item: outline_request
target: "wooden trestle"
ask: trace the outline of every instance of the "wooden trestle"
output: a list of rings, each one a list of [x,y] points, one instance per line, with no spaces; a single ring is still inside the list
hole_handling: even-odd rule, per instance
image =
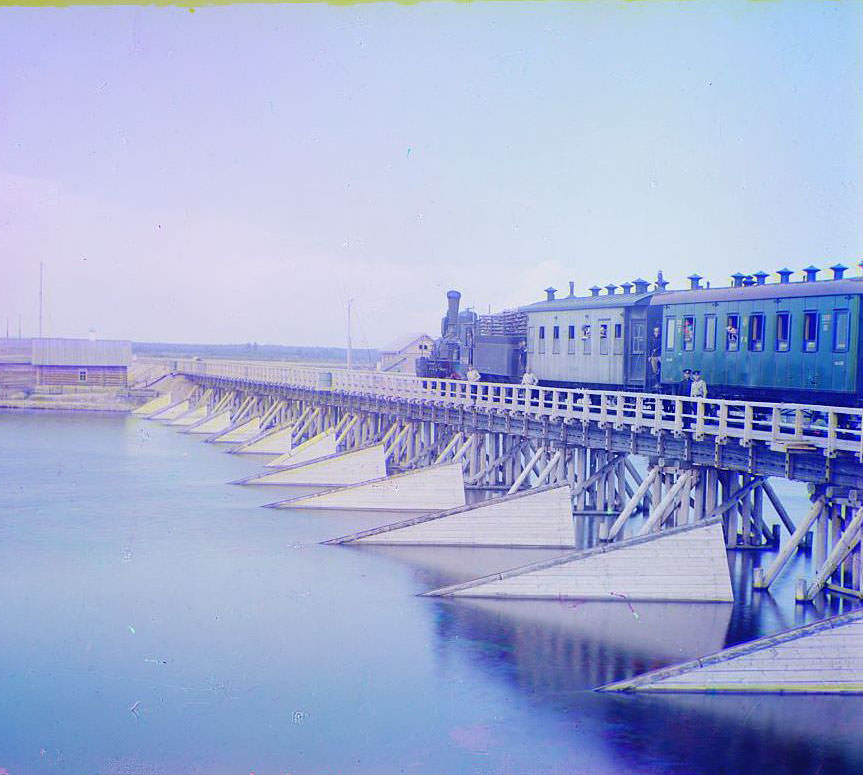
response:
[[[686,402],[673,397],[506,386],[294,367],[179,361],[174,369],[194,388],[186,400],[151,402],[154,419],[188,418],[183,432],[211,432],[209,438],[242,442],[233,450],[283,455],[271,472],[291,465],[290,481],[302,481],[298,464],[332,454],[332,449],[314,457],[314,443],[327,436],[338,454],[380,444],[388,475],[457,462],[462,468],[465,487],[510,495],[540,486],[570,485],[573,516],[599,520],[598,538],[606,543],[720,518],[727,549],[780,549],[778,555],[755,573],[754,587],[767,590],[795,550],[812,547],[814,574],[798,583],[798,600],[811,600],[822,593],[862,598],[860,537],[863,518],[863,437],[860,410],[828,409],[822,430],[801,407],[707,400]],[[786,478],[810,483],[812,509],[794,522],[769,480]]]

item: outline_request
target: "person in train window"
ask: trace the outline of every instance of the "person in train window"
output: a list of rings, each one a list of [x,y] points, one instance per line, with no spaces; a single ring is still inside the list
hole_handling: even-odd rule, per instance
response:
[[[738,330],[730,320],[726,328],[727,339],[728,349],[736,349],[738,341]]]
[[[693,339],[693,324],[691,319],[685,317],[684,321],[683,332],[683,337],[684,341],[688,344],[692,343]]]

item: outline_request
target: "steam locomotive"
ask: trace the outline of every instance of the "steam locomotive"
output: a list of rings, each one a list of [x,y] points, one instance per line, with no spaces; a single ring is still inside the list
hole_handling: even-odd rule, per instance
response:
[[[862,278],[845,278],[846,267],[836,264],[829,279],[817,280],[818,268],[805,267],[801,281],[792,281],[792,270],[779,269],[777,282],[767,283],[768,273],[734,274],[728,287],[702,287],[700,275],[691,274],[689,289],[671,291],[660,273],[653,284],[643,279],[589,289],[589,296],[576,296],[572,282],[568,296],[558,298],[555,288],[547,288],[545,300],[494,315],[481,316],[469,310],[459,313],[460,293],[448,292],[448,309],[430,357],[417,362],[417,375],[463,378],[471,364],[479,371],[483,380],[515,382],[529,369],[542,385],[669,393],[682,378],[684,369],[699,369],[707,382],[711,397],[849,406],[860,406],[863,399],[863,339],[861,335]]]
[[[483,381],[519,381],[526,368],[526,317],[520,313],[509,311],[495,315],[479,315],[472,310],[459,311],[461,293],[452,290],[447,292],[448,309],[441,321],[441,336],[434,343],[429,356],[418,358],[416,362],[416,374],[422,377],[465,379],[471,365],[478,370]]]

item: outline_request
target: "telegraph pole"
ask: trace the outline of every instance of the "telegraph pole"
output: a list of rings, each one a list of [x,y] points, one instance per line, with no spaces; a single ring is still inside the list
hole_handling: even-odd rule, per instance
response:
[[[352,298],[347,301],[347,366],[348,370],[352,369],[352,355],[351,332],[351,305],[354,300]]]
[[[43,262],[40,261],[39,295],[39,320],[38,335],[40,339],[43,337]]]

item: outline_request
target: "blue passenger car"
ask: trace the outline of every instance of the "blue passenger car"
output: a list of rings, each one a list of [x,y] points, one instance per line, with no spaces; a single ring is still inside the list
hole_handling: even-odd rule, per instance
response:
[[[758,274],[758,283],[721,288],[697,288],[681,291],[668,291],[650,302],[662,309],[662,379],[666,386],[681,380],[683,368],[700,369],[708,384],[710,396],[840,405],[858,405],[861,392],[861,296],[863,292],[862,279],[843,279],[837,266],[835,279],[815,282],[814,269],[807,270],[807,281],[788,282],[790,272],[784,269],[781,282],[766,284],[764,274]]]

